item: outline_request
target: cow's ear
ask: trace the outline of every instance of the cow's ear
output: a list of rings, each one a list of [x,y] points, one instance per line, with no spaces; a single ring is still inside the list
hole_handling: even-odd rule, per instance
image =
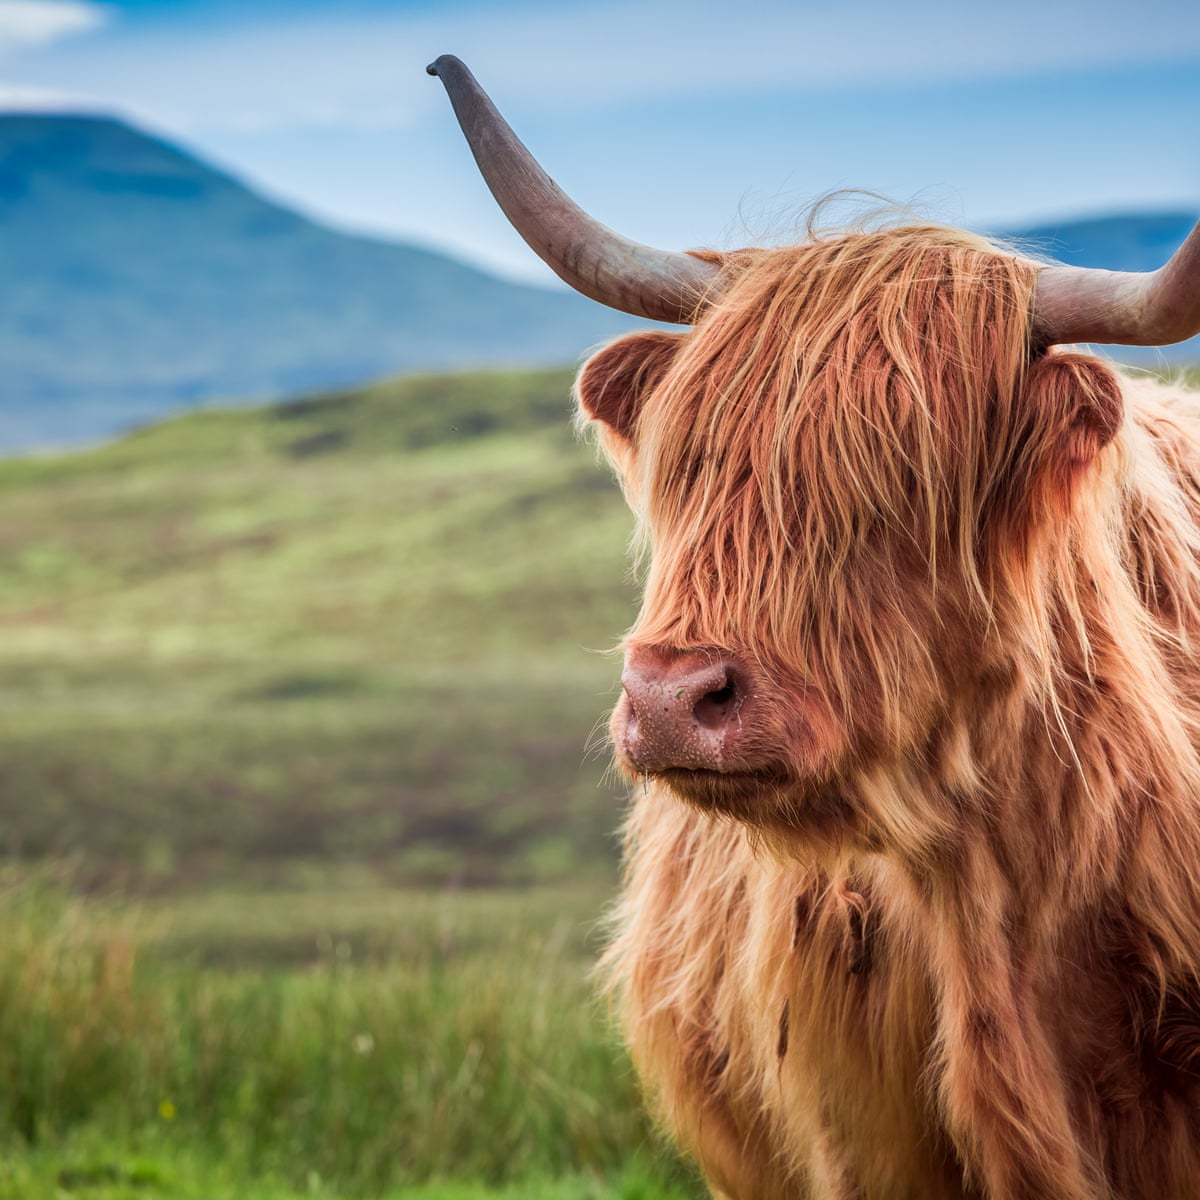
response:
[[[582,411],[586,417],[603,423],[628,441],[632,442],[641,404],[646,394],[663,378],[686,334],[648,331],[623,336],[600,350],[585,363],[577,380],[576,391]]]
[[[1026,375],[1026,397],[1037,411],[1054,415],[1058,428],[1055,448],[1065,467],[1070,469],[1085,466],[1116,436],[1124,417],[1124,400],[1118,378],[1112,367],[1102,360],[1089,355],[1065,352],[1047,354],[1034,361]]]

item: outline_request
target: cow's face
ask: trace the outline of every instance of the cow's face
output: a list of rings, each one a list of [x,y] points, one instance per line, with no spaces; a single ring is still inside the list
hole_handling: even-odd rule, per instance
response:
[[[988,644],[1003,623],[1003,597],[1021,578],[1121,420],[1120,394],[1112,374],[1088,358],[1031,354],[1029,312],[1035,269],[962,234],[911,228],[730,257],[727,291],[689,334],[632,334],[601,351],[583,367],[577,390],[636,512],[648,562],[643,608],[626,644],[624,692],[611,721],[617,761],[629,774],[658,776],[685,800],[765,826],[843,819],[849,802],[841,784],[856,771],[931,753],[931,741],[998,663]]]

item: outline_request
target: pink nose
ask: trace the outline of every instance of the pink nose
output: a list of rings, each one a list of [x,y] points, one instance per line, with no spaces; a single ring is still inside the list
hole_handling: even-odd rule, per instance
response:
[[[749,672],[731,656],[715,651],[669,653],[636,647],[628,654],[623,675],[624,699],[614,715],[613,732],[617,747],[635,770],[651,772],[682,768],[718,771],[731,771],[753,714],[753,697]]]

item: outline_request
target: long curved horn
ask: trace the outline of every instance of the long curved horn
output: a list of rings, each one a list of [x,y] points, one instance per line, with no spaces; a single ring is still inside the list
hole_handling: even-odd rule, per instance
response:
[[[1198,224],[1167,264],[1155,272],[1137,273],[1066,267],[1042,268],[1036,286],[1035,328],[1048,344],[1085,342],[1156,346],[1182,341],[1200,332],[1200,224]]]
[[[664,252],[622,237],[587,215],[558,188],[508,126],[465,65],[453,55],[441,55],[426,71],[442,79],[459,122],[485,180],[504,213],[531,248],[572,288],[603,304],[630,314],[675,324],[692,324],[720,276],[720,267],[683,253]]]

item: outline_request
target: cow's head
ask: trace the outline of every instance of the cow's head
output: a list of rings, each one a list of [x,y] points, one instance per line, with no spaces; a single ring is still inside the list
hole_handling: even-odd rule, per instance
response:
[[[1076,498],[1093,459],[1115,434],[1123,414],[1116,379],[1099,360],[1068,354],[1031,355],[1031,307],[1037,269],[964,234],[931,226],[819,240],[790,249],[736,253],[723,263],[724,287],[687,334],[641,333],[619,339],[586,362],[577,384],[581,409],[595,422],[639,522],[648,565],[642,611],[626,642],[624,692],[611,723],[618,762],[629,771],[657,775],[692,802],[764,823],[805,821],[820,807],[846,803],[828,785],[880,760],[927,753],[930,738],[998,665],[985,653],[1001,594],[1020,576],[1018,561]]]
[[[624,311],[694,326],[686,333],[645,332],[618,339],[584,364],[577,391],[637,515],[649,563],[642,611],[627,640],[623,695],[611,722],[617,760],[629,773],[657,776],[690,802],[770,827],[839,818],[846,801],[834,782],[879,762],[932,753],[931,734],[1006,664],[988,657],[987,637],[1004,622],[1005,597],[1021,589],[1032,557],[1084,491],[1096,460],[1122,423],[1121,394],[1114,375],[1099,360],[1049,349],[1075,339],[1162,345],[1200,330],[1200,226],[1168,266],[1148,277],[1039,267],[966,234],[930,226],[825,238],[788,249],[697,255],[669,254],[627,242],[586,216],[540,171],[458,60],[443,58],[430,69],[443,77],[480,166],[501,206],[537,252],[578,290]]]

